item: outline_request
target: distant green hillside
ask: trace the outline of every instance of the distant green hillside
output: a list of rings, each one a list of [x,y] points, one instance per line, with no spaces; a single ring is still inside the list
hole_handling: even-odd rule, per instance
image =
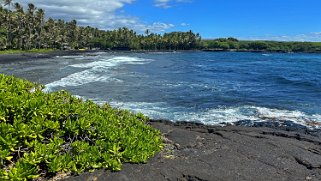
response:
[[[321,42],[290,42],[268,41],[241,41],[234,38],[218,38],[220,39],[208,40],[203,40],[204,44],[203,45],[205,49],[212,50],[225,50],[246,51],[261,51],[282,52],[298,52],[317,53],[321,53]]]

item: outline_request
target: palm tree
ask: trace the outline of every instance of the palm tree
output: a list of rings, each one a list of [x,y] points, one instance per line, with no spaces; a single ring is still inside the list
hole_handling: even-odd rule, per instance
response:
[[[19,3],[14,4],[14,10],[11,10],[12,0],[0,0],[0,4],[4,5],[5,7],[0,6],[0,49],[11,48],[27,49],[36,48],[62,48],[68,44],[71,48],[82,47],[91,47],[112,48],[133,49],[156,50],[166,49],[169,50],[190,49],[194,49],[201,46],[201,38],[199,34],[195,34],[191,31],[187,32],[178,32],[166,33],[162,35],[156,33],[152,33],[147,29],[144,33],[146,34],[138,34],[134,31],[125,27],[109,31],[100,30],[89,26],[85,27],[77,26],[77,22],[73,20],[69,22],[60,19],[56,20],[49,18],[46,22],[45,18],[45,13],[43,9],[37,9],[34,4],[28,4],[28,8],[25,12]]]
[[[36,9],[37,8],[33,5],[35,4],[30,3],[28,4],[27,17],[27,23],[26,21],[27,25],[29,34],[28,37],[27,48],[29,49],[33,48],[32,46],[34,45],[34,41],[33,40],[35,37],[36,36],[34,32],[35,32],[35,20],[34,13]]]
[[[15,3],[14,5],[15,13],[15,18],[14,16],[15,21],[15,25],[13,29],[13,31],[15,35],[15,37],[13,41],[15,42],[15,48],[21,49],[23,45],[23,43],[25,36],[25,15],[23,9],[23,8],[19,3]]]
[[[144,33],[148,36],[150,34],[150,30],[148,29],[146,29]]]
[[[44,15],[45,13],[43,9],[38,9],[36,12],[37,25],[38,27],[37,26],[38,32],[37,31],[38,37],[38,48],[42,48],[40,47],[43,46],[42,41],[43,28],[44,24]]]
[[[10,12],[12,1],[13,0],[3,0],[4,6],[8,6],[8,11],[5,12],[7,12],[6,15],[6,22],[8,23],[7,28],[6,46],[6,48],[11,48],[11,21]]]
[[[4,33],[2,29],[3,29],[5,28],[1,28],[5,26],[6,22],[5,19],[6,21],[6,13],[4,7],[3,9],[1,5],[0,7],[0,50],[4,49],[6,45],[7,39],[6,41],[6,37],[7,35],[5,31]]]

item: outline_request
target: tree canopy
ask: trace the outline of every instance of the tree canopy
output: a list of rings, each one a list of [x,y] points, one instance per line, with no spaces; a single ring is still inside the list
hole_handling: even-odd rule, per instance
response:
[[[68,22],[61,19],[45,18],[45,11],[31,3],[28,4],[27,9],[25,9],[19,3],[15,3],[11,0],[0,0],[0,50],[16,49],[19,50],[44,49],[48,48],[53,49],[66,49],[93,48],[117,50],[190,50],[201,49],[218,51],[262,51],[285,52],[321,52],[321,43],[307,42],[289,42],[267,41],[242,41],[232,37],[224,38],[220,38],[212,40],[202,40],[200,35],[191,31],[183,32],[173,32],[161,34],[154,33],[147,29],[144,33],[140,34],[130,29],[125,27],[112,30],[101,30],[97,28],[88,26],[78,26],[76,19]]]
[[[212,40],[203,40],[203,47],[204,49],[213,50],[218,50],[225,51],[223,50],[244,51],[260,51],[281,52],[321,52],[321,43],[317,42],[291,42],[269,41],[245,41],[234,39],[236,38],[220,38]]]
[[[45,19],[45,11],[31,3],[28,4],[28,8],[26,10],[18,3],[14,3],[10,0],[3,0],[0,9],[0,49],[20,49],[27,50],[35,48],[53,48],[57,49],[70,48],[89,48],[114,49],[127,50],[131,49],[140,50],[187,50],[200,48],[201,42],[201,38],[199,34],[196,34],[191,31],[185,32],[176,32],[161,34],[152,33],[149,29],[145,31],[145,35],[136,33],[136,32],[125,27],[114,30],[107,31],[88,26],[85,27],[76,25],[78,21],[74,20],[67,22],[61,19],[55,20],[52,18]]]

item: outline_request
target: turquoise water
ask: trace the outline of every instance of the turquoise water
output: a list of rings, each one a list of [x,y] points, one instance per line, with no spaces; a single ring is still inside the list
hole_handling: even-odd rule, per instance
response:
[[[314,122],[321,122],[321,54],[277,54],[218,52],[184,52],[162,53],[115,53],[101,52],[76,56],[65,56],[33,61],[23,61],[10,64],[1,64],[0,73],[12,74],[45,84],[47,87],[46,91],[53,91],[63,89],[69,90],[75,95],[101,103],[108,102],[116,107],[125,108],[135,112],[141,112],[155,119],[168,119],[174,121],[192,121],[210,124],[232,123],[243,120],[258,121],[289,121],[312,127]]]

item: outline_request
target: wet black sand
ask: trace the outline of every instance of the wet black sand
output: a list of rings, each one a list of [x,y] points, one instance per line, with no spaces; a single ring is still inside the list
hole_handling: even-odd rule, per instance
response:
[[[43,53],[25,53],[7,54],[0,54],[0,64],[8,63],[18,61],[26,61],[40,59],[50,58],[58,56],[67,56],[85,54],[83,53],[97,52],[95,51],[88,50],[86,51],[81,51],[77,50],[67,51],[57,50],[55,51]]]

